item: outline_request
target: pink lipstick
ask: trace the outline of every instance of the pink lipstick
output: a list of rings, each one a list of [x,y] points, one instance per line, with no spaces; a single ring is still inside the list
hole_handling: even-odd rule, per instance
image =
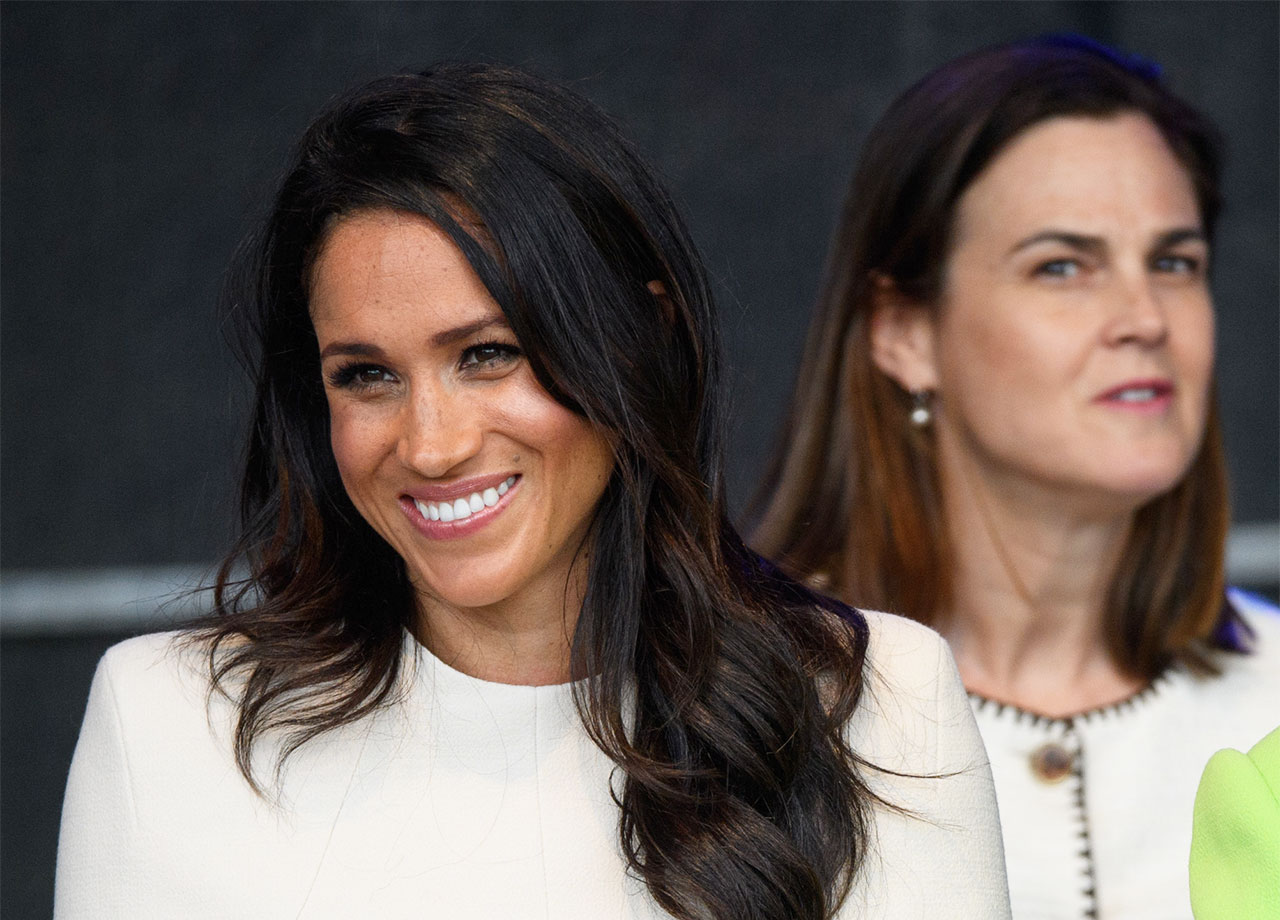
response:
[[[431,484],[418,487],[400,497],[401,508],[420,532],[432,539],[458,539],[469,535],[484,527],[508,506],[519,488],[522,478],[519,474],[492,474],[459,480],[445,484]]]
[[[1096,397],[1093,401],[1111,408],[1144,414],[1156,414],[1164,411],[1171,404],[1175,388],[1169,380],[1162,378],[1132,380],[1107,390]]]

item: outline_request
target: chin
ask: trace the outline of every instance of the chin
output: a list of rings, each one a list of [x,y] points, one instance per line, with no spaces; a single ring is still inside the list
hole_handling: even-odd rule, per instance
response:
[[[418,591],[423,597],[431,599],[455,610],[481,609],[498,604],[509,597],[511,593],[503,585],[497,584],[490,578],[480,575],[473,579],[449,579],[425,578],[420,574],[412,579]]]
[[[1071,468],[1059,466],[1054,488],[1068,504],[1091,516],[1110,517],[1116,514],[1128,514],[1176,488],[1185,478],[1193,458],[1186,458],[1180,454],[1176,456],[1146,457],[1103,455],[1090,458],[1078,458]]]
[[[1160,469],[1135,469],[1123,477],[1108,477],[1105,488],[1122,506],[1124,510],[1132,511],[1170,492],[1184,480],[1188,467],[1186,463],[1172,468]]]
[[[1161,442],[1145,445],[1126,445],[1124,449],[1111,452],[1100,451],[1090,462],[1100,483],[1107,483],[1120,492],[1132,495],[1154,498],[1175,488],[1186,476],[1197,454],[1198,446],[1189,446],[1181,440],[1176,443]]]

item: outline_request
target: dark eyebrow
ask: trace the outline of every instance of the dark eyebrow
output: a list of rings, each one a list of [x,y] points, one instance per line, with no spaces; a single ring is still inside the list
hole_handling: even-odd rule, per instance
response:
[[[1161,234],[1157,237],[1153,248],[1157,250],[1181,244],[1185,242],[1198,242],[1207,245],[1208,241],[1203,231],[1197,227],[1174,229]]]
[[[478,333],[491,328],[510,329],[504,314],[497,313],[485,316],[473,322],[437,333],[430,340],[434,346],[443,347],[466,339]],[[321,360],[333,356],[341,355],[379,359],[385,359],[385,352],[376,345],[359,342],[333,342],[320,351]]]
[[[509,325],[504,315],[500,313],[495,313],[481,318],[474,322],[443,331],[433,336],[431,340],[435,346],[446,346],[465,339],[480,332],[493,328],[509,329]]]
[[[1106,245],[1102,238],[1052,229],[1036,233],[1016,243],[1009,251],[1010,256],[1022,250],[1043,242],[1057,242],[1072,248],[1092,253],[1104,252]],[[1163,232],[1154,241],[1153,250],[1159,250],[1190,241],[1208,243],[1204,233],[1199,227],[1182,227]]]
[[[1098,253],[1104,251],[1106,247],[1105,243],[1101,238],[1059,230],[1050,229],[1038,232],[1021,240],[1010,249],[1007,255],[1011,256],[1022,250],[1043,242],[1055,242],[1063,244],[1071,248],[1092,253]]]
[[[384,352],[376,345],[357,342],[337,342],[327,345],[320,353],[321,360],[331,356],[344,355],[380,359],[384,357]]]

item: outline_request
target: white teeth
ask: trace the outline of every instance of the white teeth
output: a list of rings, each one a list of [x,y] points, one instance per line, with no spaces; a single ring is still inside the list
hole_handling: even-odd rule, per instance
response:
[[[1116,397],[1119,401],[1132,402],[1147,401],[1156,398],[1156,392],[1154,388],[1131,388],[1120,391]]]
[[[414,505],[426,520],[448,522],[464,519],[485,508],[495,506],[516,480],[516,476],[510,476],[496,487],[487,488],[481,492],[474,492],[465,498],[459,498],[453,501],[436,503],[414,499]]]

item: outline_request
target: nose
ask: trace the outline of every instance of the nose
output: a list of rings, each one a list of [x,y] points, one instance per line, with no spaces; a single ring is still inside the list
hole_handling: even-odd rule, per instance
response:
[[[442,478],[468,459],[479,453],[483,438],[483,430],[476,413],[463,397],[445,392],[438,387],[415,393],[402,409],[397,455],[402,465],[428,478]]]
[[[1145,271],[1135,277],[1119,281],[1115,297],[1116,307],[1107,325],[1106,336],[1110,344],[1134,343],[1146,346],[1160,345],[1166,340],[1169,333],[1167,307],[1162,301],[1163,294],[1156,281]]]

